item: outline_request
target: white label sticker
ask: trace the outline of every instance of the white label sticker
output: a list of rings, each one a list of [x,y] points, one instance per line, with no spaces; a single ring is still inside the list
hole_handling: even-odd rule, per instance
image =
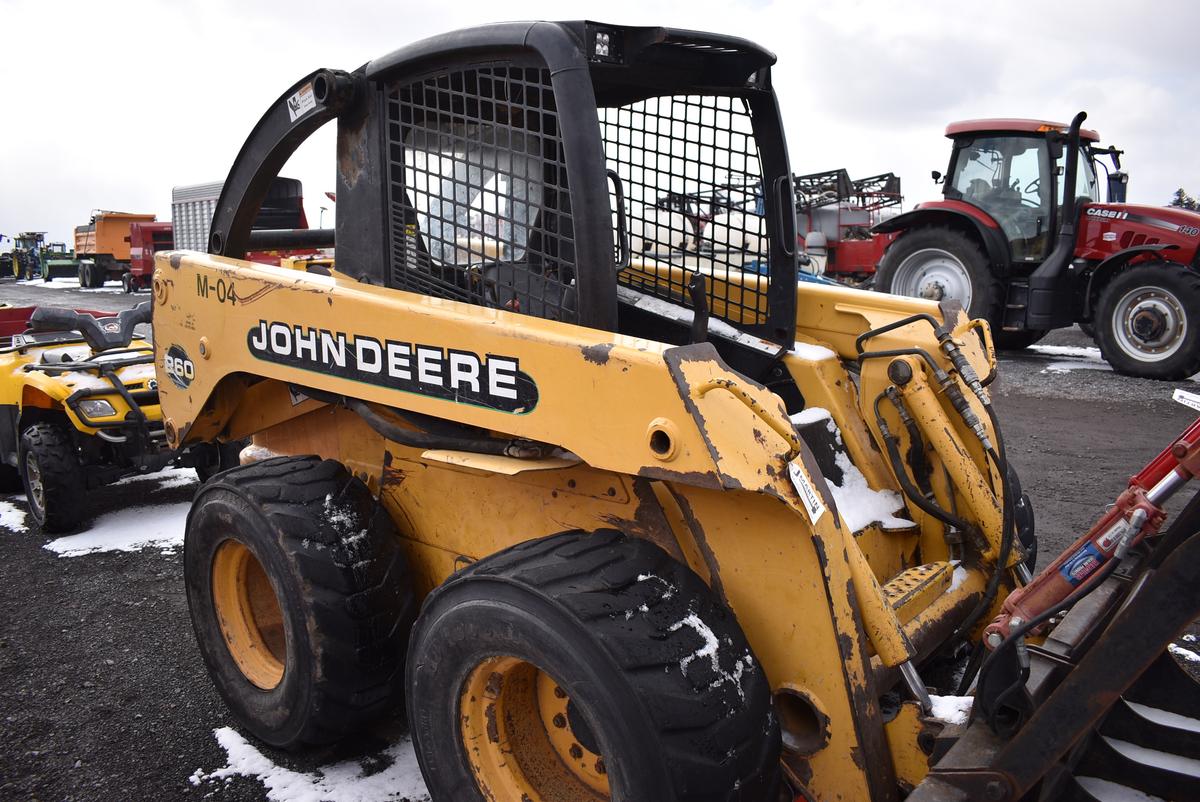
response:
[[[316,107],[316,103],[311,82],[307,83],[298,90],[298,91],[288,98],[287,102],[289,115],[292,123],[308,112]]]
[[[1200,394],[1191,393],[1180,389],[1175,389],[1173,395],[1173,400],[1195,410],[1200,411]]]
[[[798,458],[789,463],[788,470],[791,481],[801,499],[812,524],[816,524],[826,511],[826,505],[818,492],[799,463]]]

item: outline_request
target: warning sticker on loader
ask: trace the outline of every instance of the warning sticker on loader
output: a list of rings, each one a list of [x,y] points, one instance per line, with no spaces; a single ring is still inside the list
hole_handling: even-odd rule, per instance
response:
[[[799,496],[812,523],[816,524],[825,512],[827,508],[820,494],[810,481],[807,474],[798,462],[798,458],[789,463],[788,467],[789,477]]]
[[[538,388],[532,377],[521,371],[518,358],[497,354],[482,355],[471,351],[444,347],[440,345],[397,341],[276,321],[261,320],[247,332],[247,345],[252,355],[266,361],[383,387],[515,414],[529,413],[538,403]]]
[[[291,123],[294,122],[316,107],[316,103],[311,81],[305,84],[295,93],[287,99],[287,105]]]

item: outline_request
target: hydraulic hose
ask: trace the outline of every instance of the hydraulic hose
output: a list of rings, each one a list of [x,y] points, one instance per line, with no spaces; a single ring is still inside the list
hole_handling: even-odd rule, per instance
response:
[[[874,402],[875,416],[894,472],[906,496],[919,508],[944,523],[965,532],[974,529],[967,521],[954,515],[927,499],[913,483],[904,467],[897,443],[881,413],[879,406],[881,401],[886,395],[886,391],[877,396]]]
[[[379,413],[367,403],[361,400],[305,387],[301,389],[303,393],[319,401],[344,406],[359,415],[374,430],[387,439],[405,446],[430,450],[443,449],[511,457],[521,459],[542,459],[550,455],[555,448],[550,445],[520,438],[507,439],[484,436],[467,436],[451,434],[445,422],[439,422],[440,433],[409,429],[398,425]],[[389,406],[389,410],[402,417],[413,415],[402,410],[393,410]]]

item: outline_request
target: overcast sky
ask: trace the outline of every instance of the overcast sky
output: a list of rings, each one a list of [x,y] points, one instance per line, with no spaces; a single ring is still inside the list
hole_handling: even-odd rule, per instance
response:
[[[959,118],[1019,116],[1066,120],[1083,108],[1105,142],[1126,149],[1131,201],[1164,205],[1179,185],[1200,194],[1198,74],[1193,56],[1200,23],[1200,3],[1183,0],[1132,5],[1127,2],[894,2],[759,2],[732,0],[493,2],[424,2],[189,0],[0,0],[0,30],[4,33],[0,141],[0,233],[46,229],[52,241],[64,241],[97,208],[155,213],[169,220],[171,186],[223,179],[247,134],[266,108],[294,81],[318,67],[352,68],[409,42],[443,31],[504,19],[595,19],[615,23],[667,25],[735,34],[757,41],[779,55],[773,75],[785,118],[792,166],[797,173],[844,167],[855,177],[891,170],[904,178],[905,208],[937,195],[928,172],[947,167],[946,123]],[[324,191],[335,188],[332,129],[308,141],[282,174],[302,178],[311,225],[317,225]]]

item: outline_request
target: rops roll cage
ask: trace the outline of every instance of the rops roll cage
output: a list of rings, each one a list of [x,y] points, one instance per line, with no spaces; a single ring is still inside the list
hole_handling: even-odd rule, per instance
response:
[[[501,23],[449,33],[411,44],[352,72],[318,69],[289,88],[264,114],[243,146],[227,178],[210,230],[209,253],[238,258],[259,247],[336,247],[337,270],[358,280],[396,287],[394,206],[389,199],[389,181],[396,181],[391,159],[404,135],[388,106],[402,82],[513,58],[543,64],[552,88],[565,178],[573,264],[570,281],[572,323],[610,331],[617,331],[617,273],[629,257],[621,177],[611,174],[611,143],[602,142],[600,112],[664,96],[731,96],[746,104],[760,169],[769,274],[760,287],[759,315],[731,322],[756,336],[790,348],[795,326],[795,209],[785,139],[769,75],[774,55],[740,38],[666,28],[623,27],[590,22]],[[297,147],[325,123],[337,119],[337,209],[335,229],[300,231],[251,231],[251,225],[273,179]],[[687,305],[688,295],[675,289],[670,300]]]

